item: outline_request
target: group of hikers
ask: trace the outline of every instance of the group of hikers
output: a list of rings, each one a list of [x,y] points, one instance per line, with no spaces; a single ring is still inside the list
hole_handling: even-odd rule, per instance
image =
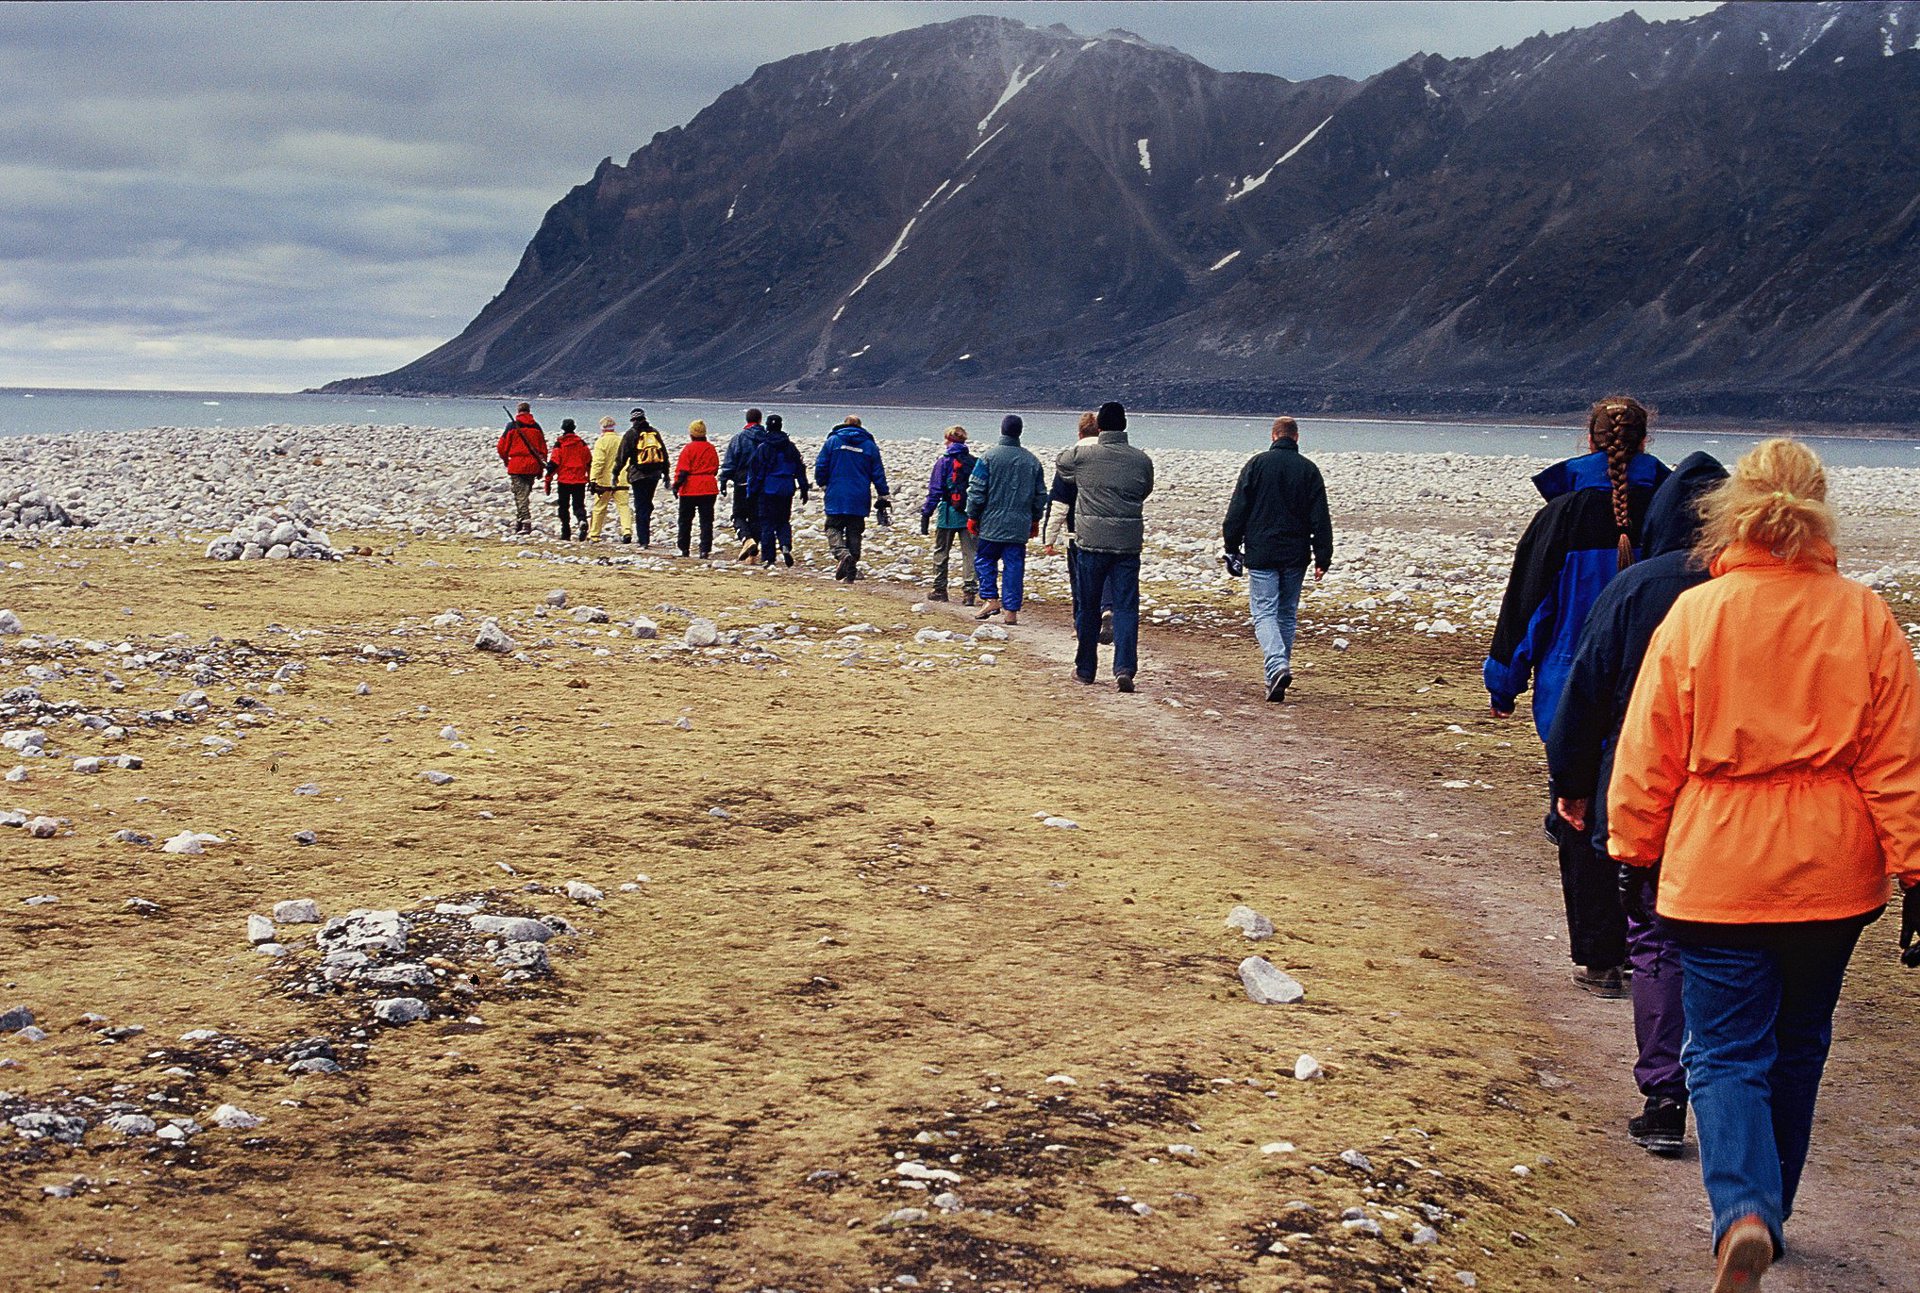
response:
[[[1493,716],[1508,718],[1527,689],[1550,769],[1545,828],[1557,849],[1575,983],[1601,998],[1632,999],[1642,1109],[1625,1126],[1630,1139],[1657,1155],[1681,1154],[1691,1108],[1713,1220],[1716,1293],[1750,1291],[1778,1256],[1805,1162],[1842,979],[1862,931],[1890,905],[1889,876],[1899,882],[1902,962],[1920,967],[1920,675],[1904,632],[1877,593],[1838,574],[1825,471],[1812,451],[1792,439],[1765,440],[1729,469],[1702,451],[1669,468],[1647,450],[1650,414],[1636,399],[1609,396],[1590,409],[1586,451],[1535,476],[1543,504],[1519,540],[1483,674]],[[1051,482],[1010,414],[996,443],[975,455],[963,427],[948,428],[921,506],[921,530],[934,540],[933,599],[949,599],[953,550],[962,554],[962,596],[979,618],[1019,622],[1028,543],[1067,555],[1079,682],[1095,683],[1100,643],[1111,640],[1117,687],[1135,690],[1145,501],[1154,485],[1152,459],[1127,441],[1125,408],[1113,402],[1080,417],[1078,442],[1057,457]],[[590,452],[566,424],[550,455],[525,404],[501,440],[522,533],[534,481],[559,478],[562,537],[572,517],[597,538],[611,498],[625,538],[649,542],[652,498],[661,479],[680,500],[679,552],[699,516],[701,556],[709,554],[714,497],[730,482],[741,559],[791,561],[791,499],[808,497],[808,473],[778,420],[752,408],[721,461],[698,421],[674,462],[639,408],[623,437],[607,417]],[[1326,488],[1318,468],[1300,453],[1298,423],[1282,416],[1239,476],[1221,528],[1227,571],[1245,578],[1267,699],[1283,702],[1290,687],[1298,602],[1310,570],[1316,581],[1331,567],[1333,542]],[[867,516],[887,525],[892,500],[877,444],[854,416],[832,430],[814,465],[839,580],[855,580]],[[580,509],[583,485],[595,491],[591,524]]]
[[[1528,685],[1551,776],[1545,826],[1558,851],[1575,982],[1600,997],[1632,999],[1643,1109],[1626,1124],[1630,1137],[1656,1155],[1681,1153],[1691,1105],[1712,1215],[1716,1293],[1752,1290],[1779,1255],[1806,1159],[1840,984],[1859,937],[1900,891],[1902,962],[1920,963],[1920,688],[1912,649],[1887,604],[1871,589],[1838,574],[1825,472],[1812,450],[1790,438],[1763,441],[1729,469],[1706,453],[1692,453],[1671,470],[1647,451],[1649,412],[1633,398],[1608,397],[1590,410],[1587,454],[1556,464],[1533,478],[1544,502],[1520,539],[1483,674],[1493,715],[1507,718]]]

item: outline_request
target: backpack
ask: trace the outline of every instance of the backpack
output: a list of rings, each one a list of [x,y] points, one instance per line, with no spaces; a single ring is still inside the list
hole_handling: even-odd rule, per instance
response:
[[[947,458],[947,477],[944,490],[944,503],[953,509],[964,514],[967,506],[967,490],[971,472],[977,460],[969,452]]]
[[[647,428],[642,431],[636,445],[634,460],[636,466],[644,468],[657,468],[664,470],[667,464],[667,454],[664,442],[657,431]]]

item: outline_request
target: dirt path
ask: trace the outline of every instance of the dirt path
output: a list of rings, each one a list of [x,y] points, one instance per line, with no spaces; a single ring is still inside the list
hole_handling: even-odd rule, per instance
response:
[[[1072,694],[1182,772],[1260,804],[1278,822],[1307,827],[1325,856],[1394,879],[1480,936],[1472,952],[1486,978],[1521,983],[1563,1046],[1563,1062],[1546,1082],[1570,1081],[1587,1124],[1589,1209],[1618,1245],[1623,1290],[1692,1290],[1708,1283],[1710,1228],[1694,1145],[1678,1162],[1647,1156],[1624,1138],[1623,1121],[1638,1109],[1630,1003],[1595,1000],[1571,987],[1553,850],[1530,824],[1539,818],[1531,787],[1545,783],[1537,739],[1523,716],[1503,725],[1484,717],[1473,640],[1398,660],[1337,655],[1301,642],[1307,671],[1283,710],[1263,702],[1251,681],[1258,668],[1252,642],[1164,630],[1150,631],[1138,694],[1121,695],[1107,681],[1088,689],[1070,680],[1075,645],[1068,617],[1050,608],[1028,613],[1017,633],[1060,671],[1060,694]],[[1838,1017],[1813,1152],[1788,1237],[1792,1250],[1766,1284],[1781,1293],[1846,1293],[1920,1288],[1920,1231],[1900,1219],[1920,1180],[1920,1121],[1912,1109],[1901,1064],[1917,1021],[1915,979],[1892,967],[1891,929],[1883,922],[1864,937]],[[1478,726],[1498,738],[1475,756],[1432,757],[1415,733],[1438,722]]]

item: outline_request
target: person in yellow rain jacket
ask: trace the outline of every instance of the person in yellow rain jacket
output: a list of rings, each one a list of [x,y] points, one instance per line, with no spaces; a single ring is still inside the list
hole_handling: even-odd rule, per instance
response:
[[[593,446],[589,485],[593,498],[587,537],[590,541],[599,539],[603,530],[610,500],[617,511],[622,543],[632,543],[635,521],[628,482],[616,478],[615,465],[622,439],[615,429],[615,420],[609,416],[600,420],[600,433]]]
[[[1714,1293],[1751,1291],[1778,1255],[1805,1161],[1842,978],[1860,934],[1888,905],[1890,875],[1903,888],[1901,946],[1910,949],[1920,933],[1920,675],[1906,635],[1878,593],[1838,574],[1824,469],[1805,445],[1779,438],[1755,447],[1702,505],[1703,528],[1695,551],[1713,577],[1680,595],[1651,639],[1624,721],[1608,795],[1608,851],[1629,866],[1662,865],[1654,908],[1680,948],[1687,1036],[1682,1055],[1693,1104],[1718,1261]]]

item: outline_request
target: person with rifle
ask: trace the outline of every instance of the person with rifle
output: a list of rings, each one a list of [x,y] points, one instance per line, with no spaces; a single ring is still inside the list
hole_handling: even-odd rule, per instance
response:
[[[550,470],[547,446],[542,428],[533,417],[528,402],[521,402],[497,443],[497,452],[509,476],[514,503],[514,534],[527,534],[532,532],[531,497],[535,483]]]
[[[621,441],[614,465],[614,478],[630,483],[639,545],[650,548],[652,515],[656,489],[668,477],[671,455],[661,433],[651,425],[643,408],[635,407],[630,414],[631,424]]]

